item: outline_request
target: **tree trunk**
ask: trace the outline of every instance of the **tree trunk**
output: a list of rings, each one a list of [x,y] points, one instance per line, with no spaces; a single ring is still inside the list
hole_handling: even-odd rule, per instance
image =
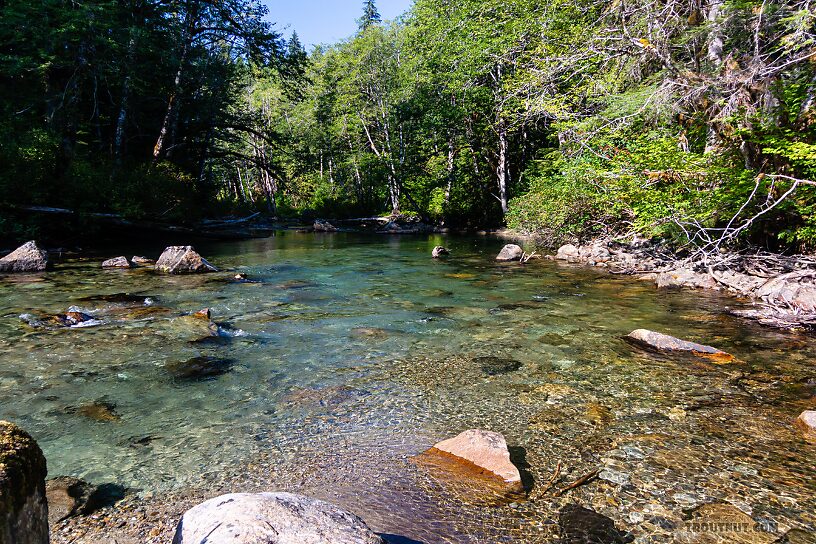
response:
[[[499,192],[499,198],[501,205],[503,214],[508,213],[508,193],[507,188],[508,174],[507,155],[508,151],[507,134],[506,128],[504,120],[500,120],[498,127],[499,149],[497,173]]]
[[[194,7],[190,8],[185,17],[184,30],[182,38],[182,49],[174,81],[173,89],[171,92],[159,136],[153,150],[153,162],[158,161],[163,155],[166,138],[173,123],[177,99],[180,92],[180,87],[188,54],[190,48],[193,35],[195,22],[197,18],[197,3],[194,3]]]
[[[711,33],[708,40],[708,51],[707,56],[709,60],[718,66],[722,63],[723,59],[724,35],[719,21],[722,15],[724,2],[721,0],[712,0],[707,14],[707,20],[711,25]]]

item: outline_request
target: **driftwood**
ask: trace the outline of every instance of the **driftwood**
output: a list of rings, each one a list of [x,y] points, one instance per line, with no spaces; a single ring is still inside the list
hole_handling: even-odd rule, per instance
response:
[[[582,486],[595,480],[599,474],[599,470],[595,469],[581,477],[565,487],[555,492],[552,496],[559,497],[565,493],[578,487]]]

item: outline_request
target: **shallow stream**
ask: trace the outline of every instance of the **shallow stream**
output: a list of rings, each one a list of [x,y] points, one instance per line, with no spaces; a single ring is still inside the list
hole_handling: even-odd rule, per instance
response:
[[[574,501],[610,517],[638,542],[672,542],[695,507],[712,502],[729,502],[778,537],[793,527],[816,532],[816,445],[806,443],[791,423],[801,411],[816,407],[816,342],[809,336],[771,330],[725,315],[723,308],[737,301],[704,292],[662,291],[637,280],[546,261],[500,264],[492,259],[505,242],[490,237],[380,237],[349,234],[310,235],[287,232],[267,239],[197,247],[223,273],[199,276],[162,276],[146,270],[102,271],[98,259],[69,260],[45,275],[0,277],[0,418],[14,421],[33,434],[45,452],[51,475],[72,475],[97,483],[110,482],[148,494],[217,488],[289,490],[327,499],[360,514],[375,530],[423,542],[549,542],[558,534],[558,511]],[[471,427],[503,432],[524,475],[532,499],[489,507],[436,479],[410,458],[436,443]],[[700,359],[659,356],[627,344],[621,337],[636,328],[649,328],[733,352],[738,360],[724,365]],[[63,313],[72,306],[96,318],[90,327],[33,329],[18,318],[22,313]],[[557,497],[544,490],[560,463],[555,490],[597,469],[600,478]],[[209,307],[218,330],[184,315]],[[449,260],[432,261],[429,252],[439,243],[452,249]],[[240,271],[249,281],[233,279]]]

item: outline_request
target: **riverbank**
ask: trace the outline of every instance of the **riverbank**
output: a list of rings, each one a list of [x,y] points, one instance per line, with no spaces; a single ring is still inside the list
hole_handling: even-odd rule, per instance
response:
[[[758,251],[724,252],[713,255],[681,255],[656,242],[637,238],[626,240],[606,238],[579,245],[568,244],[561,247],[547,259],[604,270],[612,274],[632,276],[642,281],[653,282],[659,289],[699,289],[726,293],[738,299],[735,307],[728,306],[724,309],[730,314],[756,321],[763,325],[784,329],[812,329],[816,324],[816,257],[801,255],[788,256]],[[519,236],[529,242],[535,242],[535,237]],[[511,238],[513,233],[504,233]]]

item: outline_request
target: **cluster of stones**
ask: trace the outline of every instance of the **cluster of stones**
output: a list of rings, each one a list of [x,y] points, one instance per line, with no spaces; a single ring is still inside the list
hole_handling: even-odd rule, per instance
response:
[[[628,246],[602,241],[597,241],[590,244],[578,246],[568,244],[559,248],[555,256],[556,260],[624,271],[635,270],[641,279],[654,282],[659,288],[681,287],[725,291],[741,296],[757,299],[772,305],[780,305],[790,308],[791,314],[816,314],[816,280],[808,273],[793,273],[767,278],[736,271],[700,271],[687,266],[679,266],[675,263],[660,260],[640,250],[638,243]],[[746,317],[763,320],[760,313],[751,310],[740,313]]]
[[[135,256],[129,261],[126,257],[122,256],[107,260],[102,263],[102,268],[115,269],[128,269],[134,267],[154,267],[157,271],[172,274],[203,273],[219,271],[215,267],[198,254],[192,246],[171,246],[166,248],[157,261],[152,260],[139,256]]]

